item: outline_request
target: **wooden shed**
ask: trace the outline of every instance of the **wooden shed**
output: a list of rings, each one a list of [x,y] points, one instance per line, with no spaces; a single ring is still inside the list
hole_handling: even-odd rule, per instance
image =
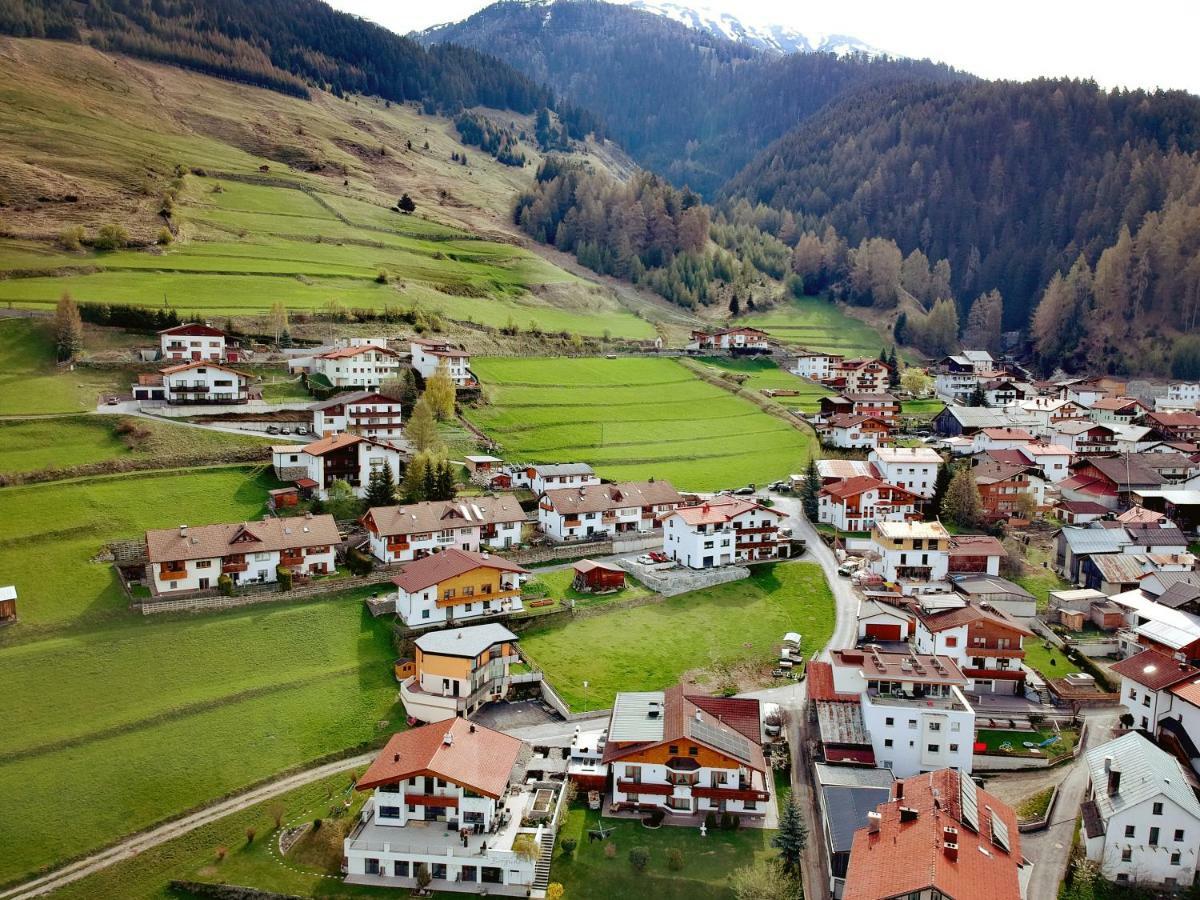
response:
[[[17,600],[17,594],[15,586],[0,586],[0,623],[14,621],[17,614],[16,604]]]
[[[297,506],[300,498],[300,493],[298,487],[289,487],[268,491],[268,506],[273,511]]]
[[[1085,620],[1085,616],[1084,612],[1063,608],[1058,611],[1059,618],[1059,622],[1069,630],[1077,632],[1082,631]]]
[[[495,456],[485,455],[468,455],[464,457],[464,463],[467,470],[471,474],[481,473],[486,474],[494,471],[504,462]]]
[[[585,559],[574,564],[573,569],[575,573],[572,587],[578,591],[596,592],[622,589],[625,585],[625,572],[617,567]]]

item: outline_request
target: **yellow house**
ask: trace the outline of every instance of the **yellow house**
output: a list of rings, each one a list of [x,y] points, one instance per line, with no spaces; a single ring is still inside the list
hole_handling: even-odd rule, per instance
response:
[[[393,581],[397,588],[396,612],[408,626],[418,626],[445,623],[521,610],[521,583],[529,571],[512,562],[485,552],[477,553],[451,548],[406,564]]]
[[[517,636],[500,624],[490,623],[470,627],[430,632],[416,639],[412,674],[401,683],[401,696],[410,720],[432,722],[472,714],[481,704],[504,697],[510,685],[510,665],[519,660],[516,648]]]

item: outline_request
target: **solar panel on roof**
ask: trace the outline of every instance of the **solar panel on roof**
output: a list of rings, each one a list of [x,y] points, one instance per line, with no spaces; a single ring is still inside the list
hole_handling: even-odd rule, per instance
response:
[[[991,815],[992,842],[1007,852],[1010,851],[1010,842],[1007,824],[989,807],[989,811]]]
[[[724,732],[701,720],[691,719],[688,724],[689,736],[727,753],[743,761],[749,761],[749,755],[747,747],[747,741],[739,735],[729,732]]]
[[[975,784],[969,775],[960,774],[959,779],[962,822],[979,834],[979,817],[978,798]]]

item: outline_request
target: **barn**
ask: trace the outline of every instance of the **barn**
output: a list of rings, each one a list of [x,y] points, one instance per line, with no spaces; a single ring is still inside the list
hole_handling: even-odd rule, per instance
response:
[[[625,585],[625,572],[619,568],[590,560],[584,559],[574,564],[573,569],[575,573],[572,586],[576,591],[596,592],[622,589]]]
[[[17,613],[16,608],[17,594],[15,586],[0,586],[0,623],[15,621]]]

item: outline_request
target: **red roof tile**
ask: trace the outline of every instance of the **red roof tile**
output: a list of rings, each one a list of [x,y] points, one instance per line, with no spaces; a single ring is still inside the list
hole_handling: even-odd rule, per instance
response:
[[[357,784],[356,789],[365,790],[385,784],[397,783],[415,775],[433,775],[493,798],[499,798],[508,786],[510,776],[520,754],[522,742],[518,739],[456,717],[449,722],[434,723],[394,735]],[[444,742],[447,735],[451,737],[451,743]]]
[[[806,681],[808,698],[814,702],[821,701],[859,703],[860,699],[857,695],[837,692],[834,687],[832,667],[830,663],[821,661],[810,661],[806,670]]]
[[[446,580],[476,569],[488,568],[506,572],[527,573],[527,569],[495,555],[469,552],[454,548],[449,548],[440,552],[406,564],[392,582],[408,593],[420,591]]]
[[[1200,674],[1200,670],[1184,662],[1179,661],[1156,650],[1148,649],[1134,656],[1121,660],[1110,667],[1113,672],[1155,691],[1163,689]]]

